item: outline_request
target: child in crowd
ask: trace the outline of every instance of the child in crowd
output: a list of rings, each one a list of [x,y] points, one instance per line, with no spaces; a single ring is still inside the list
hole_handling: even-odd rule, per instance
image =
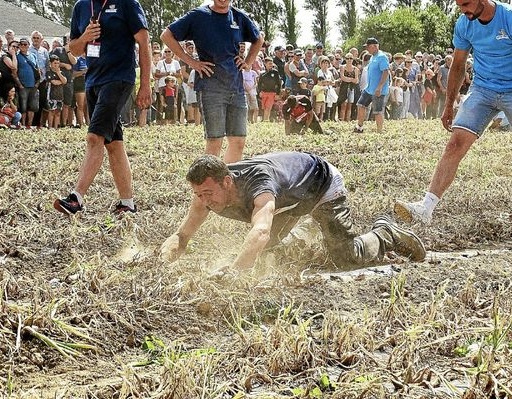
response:
[[[60,58],[56,55],[51,55],[49,58],[49,64],[50,68],[47,70],[46,77],[46,81],[50,83],[48,85],[46,106],[48,113],[48,129],[54,128],[56,129],[60,127],[61,112],[63,107],[64,93],[64,86],[67,82],[67,78],[62,73],[60,69]]]
[[[307,96],[311,101],[312,99],[312,92],[308,87],[308,79],[304,77],[303,77],[299,79],[299,88],[297,94],[300,95]]]
[[[312,93],[314,100],[315,107],[314,108],[315,114],[317,115],[319,120],[323,120],[323,116],[325,109],[326,91],[326,87],[324,84],[325,79],[323,76],[319,76],[317,82],[313,88]]]
[[[248,121],[251,123],[256,123],[257,121],[259,110],[257,95],[258,75],[256,71],[252,69],[242,71],[243,79],[243,85],[245,92],[248,108]]]
[[[16,91],[14,85],[12,84],[10,85],[5,85],[5,87],[2,87],[3,92],[0,95],[0,127],[9,128],[7,127],[16,128],[20,128],[21,113],[17,111]]]
[[[176,100],[175,102],[176,94],[176,87],[177,81],[176,77],[172,76],[167,76],[165,79],[165,86],[160,89],[160,97],[161,101],[160,103],[164,105],[164,113],[163,124],[175,124],[175,110]]]
[[[279,96],[276,97],[272,110],[270,120],[274,122],[279,122],[283,121],[283,115],[282,110],[284,103],[288,97],[291,91],[285,88],[281,90]]]
[[[403,88],[405,81],[402,77],[393,77],[392,84],[390,88],[391,118],[393,120],[400,119],[402,113],[403,103]]]

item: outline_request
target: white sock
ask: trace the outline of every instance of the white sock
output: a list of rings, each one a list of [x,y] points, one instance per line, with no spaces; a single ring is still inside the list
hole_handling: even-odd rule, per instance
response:
[[[79,204],[82,206],[83,204],[83,198],[81,194],[74,190],[70,193],[75,195],[77,199]]]
[[[130,209],[134,209],[134,203],[133,198],[128,198],[130,199],[122,199],[120,200],[122,205],[129,207]]]
[[[423,204],[426,210],[427,214],[432,215],[433,211],[441,199],[436,196],[436,195],[430,192],[427,192],[423,200]]]

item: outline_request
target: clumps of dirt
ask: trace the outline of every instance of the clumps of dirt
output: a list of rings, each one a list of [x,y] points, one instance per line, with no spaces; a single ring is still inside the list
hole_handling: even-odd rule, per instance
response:
[[[127,132],[139,213],[118,220],[108,213],[117,199],[108,168],[102,169],[86,198],[86,213],[68,219],[52,210],[52,200],[73,186],[83,150],[83,137],[74,131],[56,131],[24,138],[0,131],[0,149],[11,156],[0,163],[0,327],[0,392],[16,397],[190,398],[201,397],[326,397],[337,398],[500,397],[511,396],[511,358],[510,248],[511,170],[502,166],[510,157],[510,140],[493,135],[475,147],[461,166],[460,177],[441,204],[431,227],[412,226],[430,250],[477,248],[476,255],[444,257],[431,252],[424,263],[415,264],[400,258],[391,258],[390,273],[361,274],[347,279],[328,275],[331,265],[316,238],[300,240],[263,255],[258,269],[252,275],[212,275],[212,270],[233,261],[248,229],[247,225],[211,216],[188,247],[187,255],[172,265],[160,262],[157,248],[178,226],[187,210],[191,192],[183,178],[192,159],[202,152],[201,132],[170,127]],[[427,121],[423,127],[407,121],[390,127],[387,134],[323,136],[284,137],[278,129],[259,130],[248,143],[247,155],[282,149],[300,149],[321,153],[340,168],[350,189],[354,220],[361,232],[368,230],[374,217],[391,209],[393,198],[415,199],[422,192],[446,135]],[[501,252],[485,252],[494,248],[506,248]]]

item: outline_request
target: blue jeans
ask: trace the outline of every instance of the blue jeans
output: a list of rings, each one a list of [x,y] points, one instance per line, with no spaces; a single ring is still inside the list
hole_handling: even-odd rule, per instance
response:
[[[247,105],[245,93],[240,93],[234,92],[219,85],[210,85],[200,92],[200,103],[204,120],[205,138],[209,139],[222,138],[225,136],[232,136],[245,137],[247,129]]]
[[[357,103],[357,105],[367,108],[372,103],[372,109],[374,114],[384,114],[384,103],[385,95],[377,96],[372,95],[367,92],[363,90]]]
[[[498,113],[499,111],[503,111],[509,120],[512,120],[512,92],[500,93],[471,84],[466,97],[460,106],[452,125],[453,128],[462,128],[480,137],[491,121]]]

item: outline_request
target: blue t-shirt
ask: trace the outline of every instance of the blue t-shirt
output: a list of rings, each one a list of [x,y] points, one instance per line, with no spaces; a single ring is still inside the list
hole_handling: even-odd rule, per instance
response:
[[[18,77],[23,86],[27,88],[31,88],[35,86],[36,82],[35,80],[33,68],[37,66],[37,60],[35,55],[31,53],[24,55],[21,52],[17,54],[18,69],[17,71]]]
[[[459,16],[455,26],[453,42],[456,49],[467,51],[472,49],[474,61],[473,65],[475,73],[473,83],[478,86],[498,92],[512,92],[512,5],[495,2],[496,6],[494,18],[488,24],[482,24],[478,19],[471,21],[464,15]]]
[[[101,35],[98,41],[101,45],[99,57],[87,57],[88,71],[86,77],[86,88],[114,81],[135,82],[135,42],[134,35],[142,29],[148,29],[145,14],[137,0],[108,0],[102,10],[103,1],[97,0],[92,0],[94,14],[99,16],[99,21],[101,28]],[[70,39],[77,39],[85,30],[91,18],[91,0],[78,0],[74,7],[71,23]]]
[[[246,42],[255,43],[261,34],[254,22],[244,13],[234,7],[230,7],[228,13],[223,14],[214,12],[209,6],[202,6],[192,10],[182,17],[169,25],[169,29],[177,41],[193,40],[200,60],[214,63],[216,67],[212,68],[214,72],[212,76],[208,78],[204,73],[202,79],[197,74],[194,89],[198,91],[218,86],[224,87],[239,93],[244,93],[242,72],[237,69],[235,58],[239,52],[239,42]]]
[[[368,94],[374,95],[382,76],[382,73],[387,70],[389,70],[389,62],[388,58],[385,53],[379,50],[377,53],[372,56],[368,65],[368,84],[365,90]],[[389,91],[389,79],[387,79],[383,86],[381,91],[381,95],[387,95]]]

